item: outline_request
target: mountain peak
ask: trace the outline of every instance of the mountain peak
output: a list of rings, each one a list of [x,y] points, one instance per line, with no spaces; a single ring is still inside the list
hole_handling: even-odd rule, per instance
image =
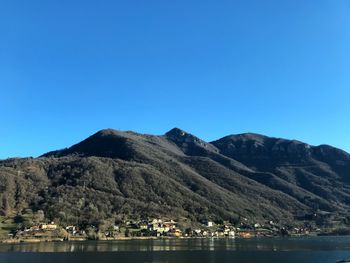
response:
[[[177,128],[173,128],[165,134],[166,138],[174,142],[183,143],[195,143],[206,144],[206,142],[205,142],[199,138],[181,129]]]
[[[94,134],[95,135],[99,136],[114,135],[119,134],[120,132],[114,129],[108,128],[107,129],[103,129]]]
[[[231,139],[234,138],[241,140],[245,140],[246,141],[248,140],[261,142],[265,141],[268,137],[267,136],[255,133],[247,132],[249,133],[243,133],[234,135],[230,135]]]
[[[125,137],[129,137],[135,135],[139,135],[141,134],[131,131],[122,131],[110,128],[106,128],[108,129],[103,129],[97,132],[90,137],[99,137],[112,136]]]
[[[218,151],[215,146],[214,146],[187,132],[181,129],[177,128],[173,128],[165,134],[165,137],[169,140],[176,144],[184,153],[191,155],[197,154],[201,155],[205,153],[203,152],[209,151],[213,151],[217,152]]]
[[[129,132],[125,132],[112,129],[104,129],[99,131],[82,141],[66,149],[47,153],[43,156],[62,156],[74,154],[82,156],[94,156],[115,158],[126,159],[130,158],[132,151],[127,143],[129,139],[135,137]]]
[[[168,137],[178,136],[181,137],[187,135],[188,133],[181,129],[176,127],[175,127],[172,129],[165,133],[167,134],[164,134]]]

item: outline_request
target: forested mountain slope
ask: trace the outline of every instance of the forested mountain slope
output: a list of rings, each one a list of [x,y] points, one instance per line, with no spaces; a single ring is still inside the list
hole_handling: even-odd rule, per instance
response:
[[[50,152],[38,158],[19,158],[0,161],[0,214],[5,215],[20,215],[29,209],[34,212],[42,209],[46,218],[68,224],[96,224],[105,219],[163,217],[196,222],[209,219],[214,220],[229,220],[236,223],[243,219],[249,222],[260,222],[271,220],[285,224],[297,224],[305,220],[314,221],[322,227],[334,222],[347,224],[350,207],[350,155],[342,150],[323,145],[315,147],[298,141],[273,138],[255,134],[231,135],[210,143],[179,129],[175,128],[161,136],[139,134],[134,132],[123,132],[110,129],[100,131],[79,143],[66,149]]]

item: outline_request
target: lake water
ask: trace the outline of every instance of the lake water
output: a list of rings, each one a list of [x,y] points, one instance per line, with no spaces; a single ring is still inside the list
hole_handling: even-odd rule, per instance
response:
[[[245,239],[179,239],[145,240],[70,242],[59,242],[16,244],[0,244],[0,263],[56,263],[60,262],[69,263],[85,262],[138,263],[204,263],[208,262],[213,263],[217,262],[224,263],[278,263],[333,263],[342,259],[350,259],[350,237],[305,237],[301,238],[267,238]]]

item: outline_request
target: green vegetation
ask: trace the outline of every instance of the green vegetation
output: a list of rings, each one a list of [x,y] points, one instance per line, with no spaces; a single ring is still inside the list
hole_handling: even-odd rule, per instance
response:
[[[0,239],[5,239],[10,237],[8,236],[14,234],[17,230],[18,226],[14,220],[14,218],[8,217],[2,217],[4,216],[0,217]]]

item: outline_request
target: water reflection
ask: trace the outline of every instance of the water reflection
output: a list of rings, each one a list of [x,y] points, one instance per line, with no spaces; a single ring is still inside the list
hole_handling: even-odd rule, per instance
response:
[[[0,252],[111,252],[134,251],[146,252],[149,251],[190,251],[202,250],[209,251],[297,251],[320,250],[350,250],[350,237],[307,237],[303,238],[266,238],[244,239],[166,239],[144,240],[129,240],[107,241],[86,241],[64,242],[31,243],[9,244],[0,244]]]

